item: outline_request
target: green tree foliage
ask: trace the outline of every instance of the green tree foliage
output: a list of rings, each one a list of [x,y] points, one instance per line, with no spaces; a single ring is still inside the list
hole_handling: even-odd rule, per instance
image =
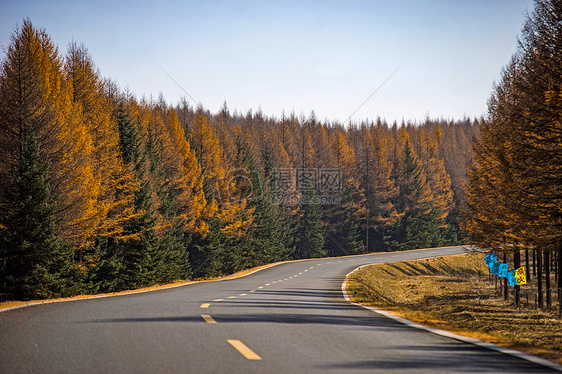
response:
[[[395,204],[397,210],[401,216],[397,223],[390,228],[391,249],[403,250],[438,246],[442,244],[441,233],[439,229],[436,213],[436,209],[432,205],[431,198],[423,170],[413,152],[407,139],[404,146],[404,173],[399,186],[400,188],[398,198]]]
[[[3,288],[0,293],[10,297],[24,300],[56,296],[64,294],[64,285],[71,268],[73,253],[60,243],[57,233],[57,222],[55,216],[56,202],[51,192],[50,179],[48,173],[48,164],[33,133],[23,135],[18,168],[13,186],[6,193],[4,197],[18,203],[5,210],[4,227],[1,243],[5,258],[5,262],[2,274],[4,278]]]
[[[323,257],[327,255],[325,248],[325,228],[322,221],[323,208],[315,199],[317,195],[314,188],[307,188],[302,191],[301,200],[298,213],[298,219],[294,233],[295,239],[295,258],[306,258]]]
[[[285,247],[286,239],[284,236],[284,228],[280,225],[284,222],[280,220],[281,214],[275,209],[283,209],[280,207],[274,207],[271,201],[271,194],[265,179],[258,167],[256,160],[245,143],[240,138],[237,143],[239,157],[246,173],[245,177],[250,179],[252,190],[245,193],[249,201],[248,207],[253,211],[253,219],[244,241],[248,251],[253,253],[252,265],[255,266],[289,259],[288,254],[290,249]],[[268,159],[267,152],[266,153],[266,159]],[[269,162],[265,164],[270,166]]]

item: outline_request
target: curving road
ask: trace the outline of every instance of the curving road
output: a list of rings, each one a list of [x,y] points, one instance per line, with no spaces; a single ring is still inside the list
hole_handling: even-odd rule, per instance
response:
[[[435,372],[544,373],[553,370],[531,362],[407,326],[389,318],[346,302],[342,295],[341,286],[346,274],[360,265],[416,259],[463,253],[461,246],[444,248],[284,263],[237,279],[199,283],[151,292],[59,303],[51,303],[0,312],[0,373],[312,373],[385,372],[400,373]]]

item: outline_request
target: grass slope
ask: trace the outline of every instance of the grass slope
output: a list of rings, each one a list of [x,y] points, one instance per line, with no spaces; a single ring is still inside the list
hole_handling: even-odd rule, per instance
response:
[[[556,313],[525,309],[517,309],[499,297],[494,285],[489,279],[488,270],[482,252],[430,259],[365,266],[349,276],[347,291],[352,295],[354,301],[388,311],[423,325],[434,327],[533,354],[557,363],[562,364],[562,321],[556,317]]]

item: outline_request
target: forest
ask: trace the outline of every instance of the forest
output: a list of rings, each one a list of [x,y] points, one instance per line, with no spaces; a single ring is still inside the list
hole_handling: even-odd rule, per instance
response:
[[[502,256],[504,262],[511,258],[515,268],[525,265],[527,276],[535,281],[535,303],[537,307],[548,309],[554,306],[554,292],[558,293],[559,312],[562,317],[562,92],[562,2],[550,0],[537,0],[532,14],[527,16],[519,42],[519,47],[503,70],[501,79],[495,86],[489,101],[489,112],[487,121],[480,126],[480,136],[474,141],[473,152],[474,162],[469,166],[463,226],[472,243],[482,248],[494,250]],[[516,306],[521,303],[520,286],[514,286],[514,299]],[[504,280],[504,296],[508,297],[508,287]]]
[[[459,228],[467,170],[472,167],[471,182],[478,171],[473,165],[472,139],[484,129],[486,135],[495,125],[495,116],[490,124],[484,119],[427,119],[420,123],[389,123],[380,118],[347,123],[319,119],[312,114],[283,113],[269,117],[258,110],[242,113],[230,111],[226,103],[214,114],[201,105],[183,99],[173,106],[162,97],[137,97],[102,75],[85,45],[70,41],[63,56],[45,30],[37,28],[27,18],[12,36],[0,69],[0,296],[0,300],[25,300],[119,291],[184,280],[224,276],[248,268],[284,260],[402,250],[460,244],[468,240]],[[498,207],[497,214],[504,214],[503,207],[472,187],[470,208],[474,211],[474,195],[483,198],[487,209]],[[533,224],[548,222],[544,230],[557,230],[543,214],[533,217]],[[551,106],[560,105],[559,91],[548,89]],[[515,226],[506,237],[515,240]],[[548,191],[547,180],[538,187]],[[473,229],[469,234],[480,238]],[[559,163],[543,167],[560,167]]]

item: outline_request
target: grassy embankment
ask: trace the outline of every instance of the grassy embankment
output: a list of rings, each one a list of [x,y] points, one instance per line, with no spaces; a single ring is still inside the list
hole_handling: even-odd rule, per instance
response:
[[[555,311],[547,312],[530,309],[518,309],[503,300],[495,290],[495,284],[489,280],[488,269],[484,261],[482,252],[470,254],[422,260],[374,265],[364,267],[349,276],[347,289],[351,296],[355,290],[357,295],[351,297],[354,301],[388,311],[420,324],[445,330],[533,354],[557,363],[562,364],[562,320],[558,318]]]

